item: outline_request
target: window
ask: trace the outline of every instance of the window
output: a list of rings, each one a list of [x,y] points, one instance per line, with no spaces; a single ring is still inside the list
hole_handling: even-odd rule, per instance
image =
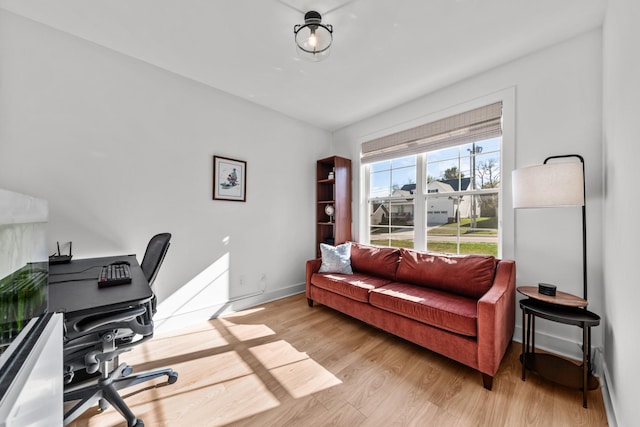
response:
[[[425,153],[426,181],[427,194],[425,198],[426,222],[425,233],[426,249],[430,251],[463,254],[477,254],[498,255],[498,225],[500,174],[500,138],[494,138]]]
[[[367,191],[369,243],[382,246],[405,247],[422,250],[460,254],[484,254],[498,256],[500,243],[499,228],[501,169],[501,154],[500,111],[498,111],[497,131],[495,125],[492,132],[483,132],[471,137],[457,138],[448,141],[444,138],[435,138],[438,143],[426,143],[422,140],[389,144],[381,150],[379,147],[364,154],[367,143],[363,144],[363,160],[369,155],[369,160],[384,157],[378,161],[363,161],[367,180]],[[392,157],[396,147],[402,147],[398,152],[402,154],[412,151],[411,155]],[[472,127],[477,127],[477,123],[472,123]],[[421,147],[417,153],[416,146]]]
[[[414,202],[416,186],[416,156],[412,156],[379,162],[371,164],[369,202],[370,234],[371,238],[370,243],[383,246],[393,246],[414,247]]]

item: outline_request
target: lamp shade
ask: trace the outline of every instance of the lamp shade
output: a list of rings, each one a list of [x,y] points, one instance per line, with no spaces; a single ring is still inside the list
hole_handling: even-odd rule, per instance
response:
[[[528,167],[512,171],[513,208],[535,208],[554,207],[581,206],[585,205],[584,194],[584,181],[583,164],[575,162],[567,162],[563,163],[554,163]]]

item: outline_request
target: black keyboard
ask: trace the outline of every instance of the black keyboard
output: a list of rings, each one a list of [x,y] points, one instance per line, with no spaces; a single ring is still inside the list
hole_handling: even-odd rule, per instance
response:
[[[98,287],[104,287],[123,284],[128,284],[132,281],[131,277],[130,266],[126,264],[111,264],[102,267],[100,274],[98,278]]]

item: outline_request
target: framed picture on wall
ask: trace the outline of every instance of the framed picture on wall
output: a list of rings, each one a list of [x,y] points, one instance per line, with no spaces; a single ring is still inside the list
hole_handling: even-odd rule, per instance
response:
[[[222,200],[246,202],[246,162],[213,155],[213,200]]]

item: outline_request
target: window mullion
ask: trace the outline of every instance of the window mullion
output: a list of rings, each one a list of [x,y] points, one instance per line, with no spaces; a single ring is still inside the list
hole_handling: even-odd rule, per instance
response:
[[[370,164],[365,164],[361,166],[363,166],[364,174],[360,174],[364,179],[364,199],[366,202],[366,208],[364,211],[367,213],[359,217],[365,222],[365,227],[360,227],[360,231],[362,234],[362,238],[359,240],[369,243],[371,236],[371,217],[370,213],[371,205],[370,197],[371,191],[371,168]],[[360,208],[362,212],[362,202],[363,198],[361,196],[360,201]]]
[[[426,153],[417,155],[416,164],[416,188],[414,202],[414,249],[422,251],[426,251],[426,195],[427,191],[426,178]]]

